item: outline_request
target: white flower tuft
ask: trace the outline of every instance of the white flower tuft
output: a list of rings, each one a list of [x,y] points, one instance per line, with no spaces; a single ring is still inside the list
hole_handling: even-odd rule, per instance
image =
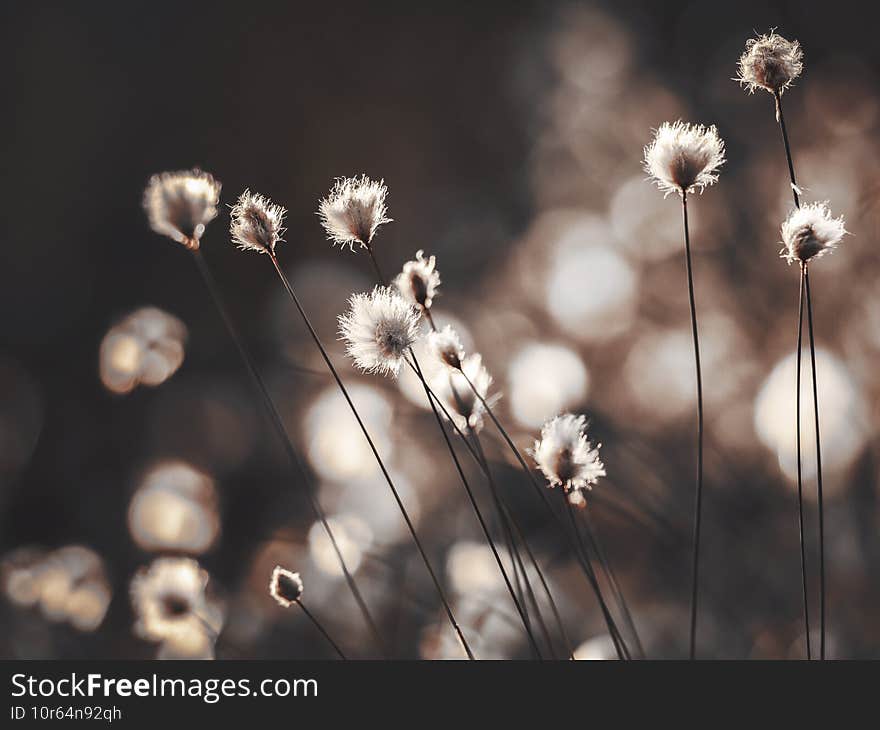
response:
[[[341,246],[348,245],[353,252],[355,243],[367,249],[379,226],[392,221],[387,215],[385,200],[388,191],[383,181],[373,181],[364,174],[357,178],[338,178],[328,196],[319,203],[318,215],[330,241]]]
[[[151,227],[155,232],[171,238],[192,250],[198,249],[200,240],[207,224],[216,217],[221,185],[212,175],[195,168],[189,171],[165,172],[151,176],[144,193],[143,205]]]
[[[303,582],[299,573],[289,571],[278,565],[272,571],[269,587],[270,594],[279,604],[285,608],[300,600],[304,589]]]
[[[347,343],[347,354],[352,357],[357,367],[365,371],[397,375],[407,352],[419,337],[419,314],[415,307],[406,301],[393,288],[376,286],[372,292],[352,295],[349,300],[349,311],[338,318],[340,338]]]
[[[782,240],[783,246],[780,255],[790,263],[798,261],[804,263],[824,255],[832,251],[847,233],[843,216],[833,218],[827,203],[813,203],[804,205],[792,211],[781,227]]]
[[[433,255],[426,259],[421,249],[416,254],[416,259],[405,263],[401,272],[394,280],[394,284],[404,298],[426,309],[430,309],[434,297],[441,282],[439,274],[435,269],[436,259]]]
[[[136,633],[149,640],[161,641],[187,638],[207,631],[215,635],[219,630],[221,621],[218,609],[210,605],[206,597],[206,588],[209,577],[196,561],[188,558],[176,558],[167,557],[154,560],[149,567],[140,569],[131,581],[130,591],[133,604],[138,618],[135,628]]]
[[[662,191],[683,194],[701,190],[717,181],[719,168],[725,161],[725,149],[723,140],[719,137],[715,126],[694,125],[677,121],[673,123],[665,122],[657,129],[653,140],[644,150],[644,168]]]
[[[474,390],[490,404],[499,397],[488,398],[488,391],[494,380],[482,363],[481,355],[475,353],[463,358],[459,369],[455,370],[444,368],[434,373],[430,379],[430,388],[442,402],[452,420],[458,429],[462,431],[469,428],[477,432],[482,428],[485,408],[479,398],[475,395]],[[469,385],[468,380],[473,384],[474,389]]]
[[[803,71],[803,53],[798,41],[789,41],[772,31],[768,34],[747,40],[745,51],[738,61],[738,75],[735,79],[751,93],[760,87],[773,94],[784,92]]]
[[[232,241],[242,250],[251,250],[260,253],[274,254],[275,245],[280,241],[285,229],[281,226],[287,210],[281,206],[272,204],[270,200],[261,195],[245,190],[231,209],[230,233]]]
[[[427,336],[427,347],[432,356],[445,365],[455,370],[461,370],[465,354],[464,349],[457,334],[451,325],[446,325],[442,330],[430,332]]]
[[[583,415],[564,414],[548,420],[542,428],[541,436],[530,453],[552,487],[561,486],[567,492],[574,490],[589,490],[606,472],[598,453],[601,443],[593,447],[586,434],[587,420]]]

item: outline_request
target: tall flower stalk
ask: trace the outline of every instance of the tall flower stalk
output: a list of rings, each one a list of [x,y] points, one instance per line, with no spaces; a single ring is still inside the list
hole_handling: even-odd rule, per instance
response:
[[[749,40],[739,62],[737,80],[751,93],[761,88],[771,94],[774,100],[776,119],[779,125],[789,173],[794,209],[782,226],[783,250],[781,255],[791,263],[797,262],[800,268],[798,325],[796,366],[797,470],[800,538],[805,629],[807,658],[812,659],[804,536],[801,435],[800,431],[802,338],[804,301],[806,301],[814,408],[817,470],[817,498],[819,533],[820,635],[819,659],[824,660],[826,655],[826,594],[824,540],[824,508],[815,347],[808,263],[832,250],[846,233],[842,218],[833,219],[825,203],[801,205],[801,191],[797,185],[790,142],[782,105],[783,94],[803,72],[803,52],[798,41],[789,41],[773,31],[767,34]]]
[[[694,125],[678,121],[674,123],[663,123],[657,130],[653,140],[644,150],[644,168],[661,190],[668,194],[675,191],[680,196],[683,220],[686,268],[694,353],[697,396],[697,472],[694,502],[694,521],[689,645],[689,658],[695,659],[699,586],[699,562],[703,482],[703,437],[704,425],[701,363],[687,205],[689,193],[700,192],[717,181],[719,168],[725,161],[724,145],[714,126]]]
[[[275,251],[276,244],[280,241],[281,221],[275,219],[283,214],[283,209],[273,205],[266,199],[259,196],[258,205],[252,205],[255,198],[246,190],[232,212],[231,233],[232,239],[241,249],[267,254],[284,289],[297,310],[322,358],[355,418],[393,496],[436,591],[449,621],[469,659],[475,658],[455,615],[397,488],[378,450],[349,393],[311,321],[279,263]],[[394,348],[399,345],[398,338],[410,336],[407,332],[394,330],[383,345]],[[383,205],[382,222],[386,222]]]
[[[143,204],[151,227],[154,231],[179,243],[191,252],[200,275],[254,386],[259,394],[262,404],[292,466],[298,471],[304,485],[311,509],[327,534],[348,587],[381,654],[385,655],[385,647],[378,628],[354,579],[346,564],[340,548],[318,499],[316,491],[304,462],[294,446],[268,390],[229,313],[216,281],[201,253],[200,242],[208,223],[216,217],[222,183],[211,175],[196,168],[192,170],[160,173],[151,178],[144,193]],[[274,207],[269,211],[267,235],[280,239],[283,230],[281,224],[284,212],[282,208]],[[239,204],[239,211],[243,211],[242,201],[247,208],[268,202],[246,192]],[[248,237],[245,233],[246,216],[240,216],[239,246],[246,247]]]

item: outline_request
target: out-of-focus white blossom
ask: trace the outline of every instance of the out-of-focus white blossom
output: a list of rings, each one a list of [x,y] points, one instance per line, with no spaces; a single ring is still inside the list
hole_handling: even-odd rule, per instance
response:
[[[440,400],[453,422],[459,430],[464,431],[469,428],[477,432],[482,429],[485,407],[474,391],[491,405],[491,401],[499,397],[488,398],[488,392],[493,380],[487,369],[483,366],[481,354],[475,353],[463,358],[459,370],[443,369],[438,371],[429,378],[429,384],[432,391]]]
[[[606,474],[604,466],[600,459],[598,450],[601,445],[593,446],[586,434],[587,420],[583,415],[564,414],[548,420],[542,428],[541,436],[530,453],[552,487],[561,485],[565,491],[591,489],[598,479]]]
[[[416,259],[405,263],[401,272],[394,280],[394,285],[405,299],[425,309],[430,308],[441,282],[439,273],[435,269],[435,255],[425,258],[423,251],[419,250],[416,254]]]
[[[288,607],[300,599],[304,591],[303,582],[299,573],[289,571],[278,565],[276,565],[271,575],[269,586],[269,592],[278,604],[284,607]]]
[[[211,174],[195,168],[187,171],[164,172],[152,176],[144,192],[143,203],[151,228],[157,233],[168,237],[192,250],[198,249],[200,240],[208,223],[216,217],[221,185]]]
[[[451,325],[446,325],[442,329],[428,333],[426,341],[429,352],[438,361],[455,370],[460,370],[465,354],[463,346],[458,335]]]

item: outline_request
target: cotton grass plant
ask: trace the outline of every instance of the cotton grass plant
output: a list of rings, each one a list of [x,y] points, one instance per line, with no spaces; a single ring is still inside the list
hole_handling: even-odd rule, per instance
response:
[[[678,121],[671,123],[665,122],[656,130],[652,142],[644,149],[644,168],[652,180],[666,195],[677,193],[681,200],[683,219],[686,269],[692,330],[696,377],[697,401],[697,475],[694,506],[694,519],[689,657],[695,659],[699,584],[699,565],[703,480],[703,434],[704,428],[702,374],[688,217],[688,195],[702,191],[718,181],[718,171],[725,161],[725,148],[715,126],[696,125]]]

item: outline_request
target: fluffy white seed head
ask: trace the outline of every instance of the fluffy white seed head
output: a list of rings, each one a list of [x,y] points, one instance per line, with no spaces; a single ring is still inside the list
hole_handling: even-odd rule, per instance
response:
[[[804,205],[792,211],[781,227],[783,248],[780,253],[789,263],[796,262],[805,263],[832,251],[847,233],[843,216],[833,218],[827,203],[818,202]]]
[[[440,330],[430,332],[427,336],[426,344],[431,355],[444,365],[455,370],[461,370],[465,354],[462,344],[457,334],[451,325],[447,325]]]
[[[353,252],[356,243],[365,248],[369,246],[379,226],[392,220],[388,218],[385,200],[388,191],[383,181],[373,181],[365,175],[352,178],[338,178],[328,196],[320,201],[318,215],[330,241],[334,244],[348,245]]]
[[[230,233],[232,241],[239,249],[274,254],[275,245],[280,241],[285,229],[281,226],[287,210],[281,206],[276,205],[262,195],[245,190],[231,209]]]
[[[586,417],[564,414],[548,420],[542,428],[540,439],[535,442],[534,449],[530,452],[539,468],[547,479],[551,487],[562,486],[565,491],[591,489],[598,479],[606,474],[604,466],[599,457],[600,444],[593,446],[586,433],[588,423]]]
[[[664,193],[676,192],[682,194],[701,191],[717,181],[719,168],[725,161],[725,146],[714,125],[708,127],[677,121],[673,123],[665,122],[657,129],[653,141],[644,148],[644,169]]]
[[[366,372],[397,375],[406,355],[419,336],[419,314],[415,307],[406,301],[393,288],[376,286],[372,292],[352,295],[349,300],[349,311],[338,317],[340,338],[347,343],[347,353],[359,368]]]
[[[435,269],[435,255],[425,258],[422,249],[416,253],[416,259],[405,263],[401,272],[394,280],[394,284],[404,298],[425,309],[430,309],[434,297],[441,282],[439,273]]]
[[[200,240],[207,224],[216,217],[221,185],[212,175],[195,168],[188,171],[164,172],[151,176],[144,193],[143,204],[150,226],[155,232],[171,238],[192,250],[198,249]]]
[[[290,571],[285,569],[279,565],[276,565],[271,575],[269,587],[270,595],[283,607],[288,607],[301,598],[304,589],[303,582],[299,573]]]
[[[790,41],[772,31],[767,35],[763,35],[748,40],[744,52],[739,60],[737,81],[751,93],[760,88],[774,94],[784,92],[803,71],[803,53],[798,41]]]
[[[474,388],[490,406],[499,396],[488,397],[488,391],[494,379],[483,365],[481,355],[475,353],[462,358],[460,370],[441,368],[430,377],[430,388],[440,400],[457,428],[464,432],[468,427],[478,432],[482,429],[485,407],[474,392]],[[468,380],[475,386],[472,390]]]
[[[130,588],[132,602],[137,616],[136,633],[149,640],[161,641],[179,638],[187,638],[194,633],[202,633],[208,628],[219,629],[219,619],[216,609],[209,605],[206,596],[206,588],[209,578],[196,561],[188,558],[168,558],[157,558],[147,567],[140,569],[132,580]]]

